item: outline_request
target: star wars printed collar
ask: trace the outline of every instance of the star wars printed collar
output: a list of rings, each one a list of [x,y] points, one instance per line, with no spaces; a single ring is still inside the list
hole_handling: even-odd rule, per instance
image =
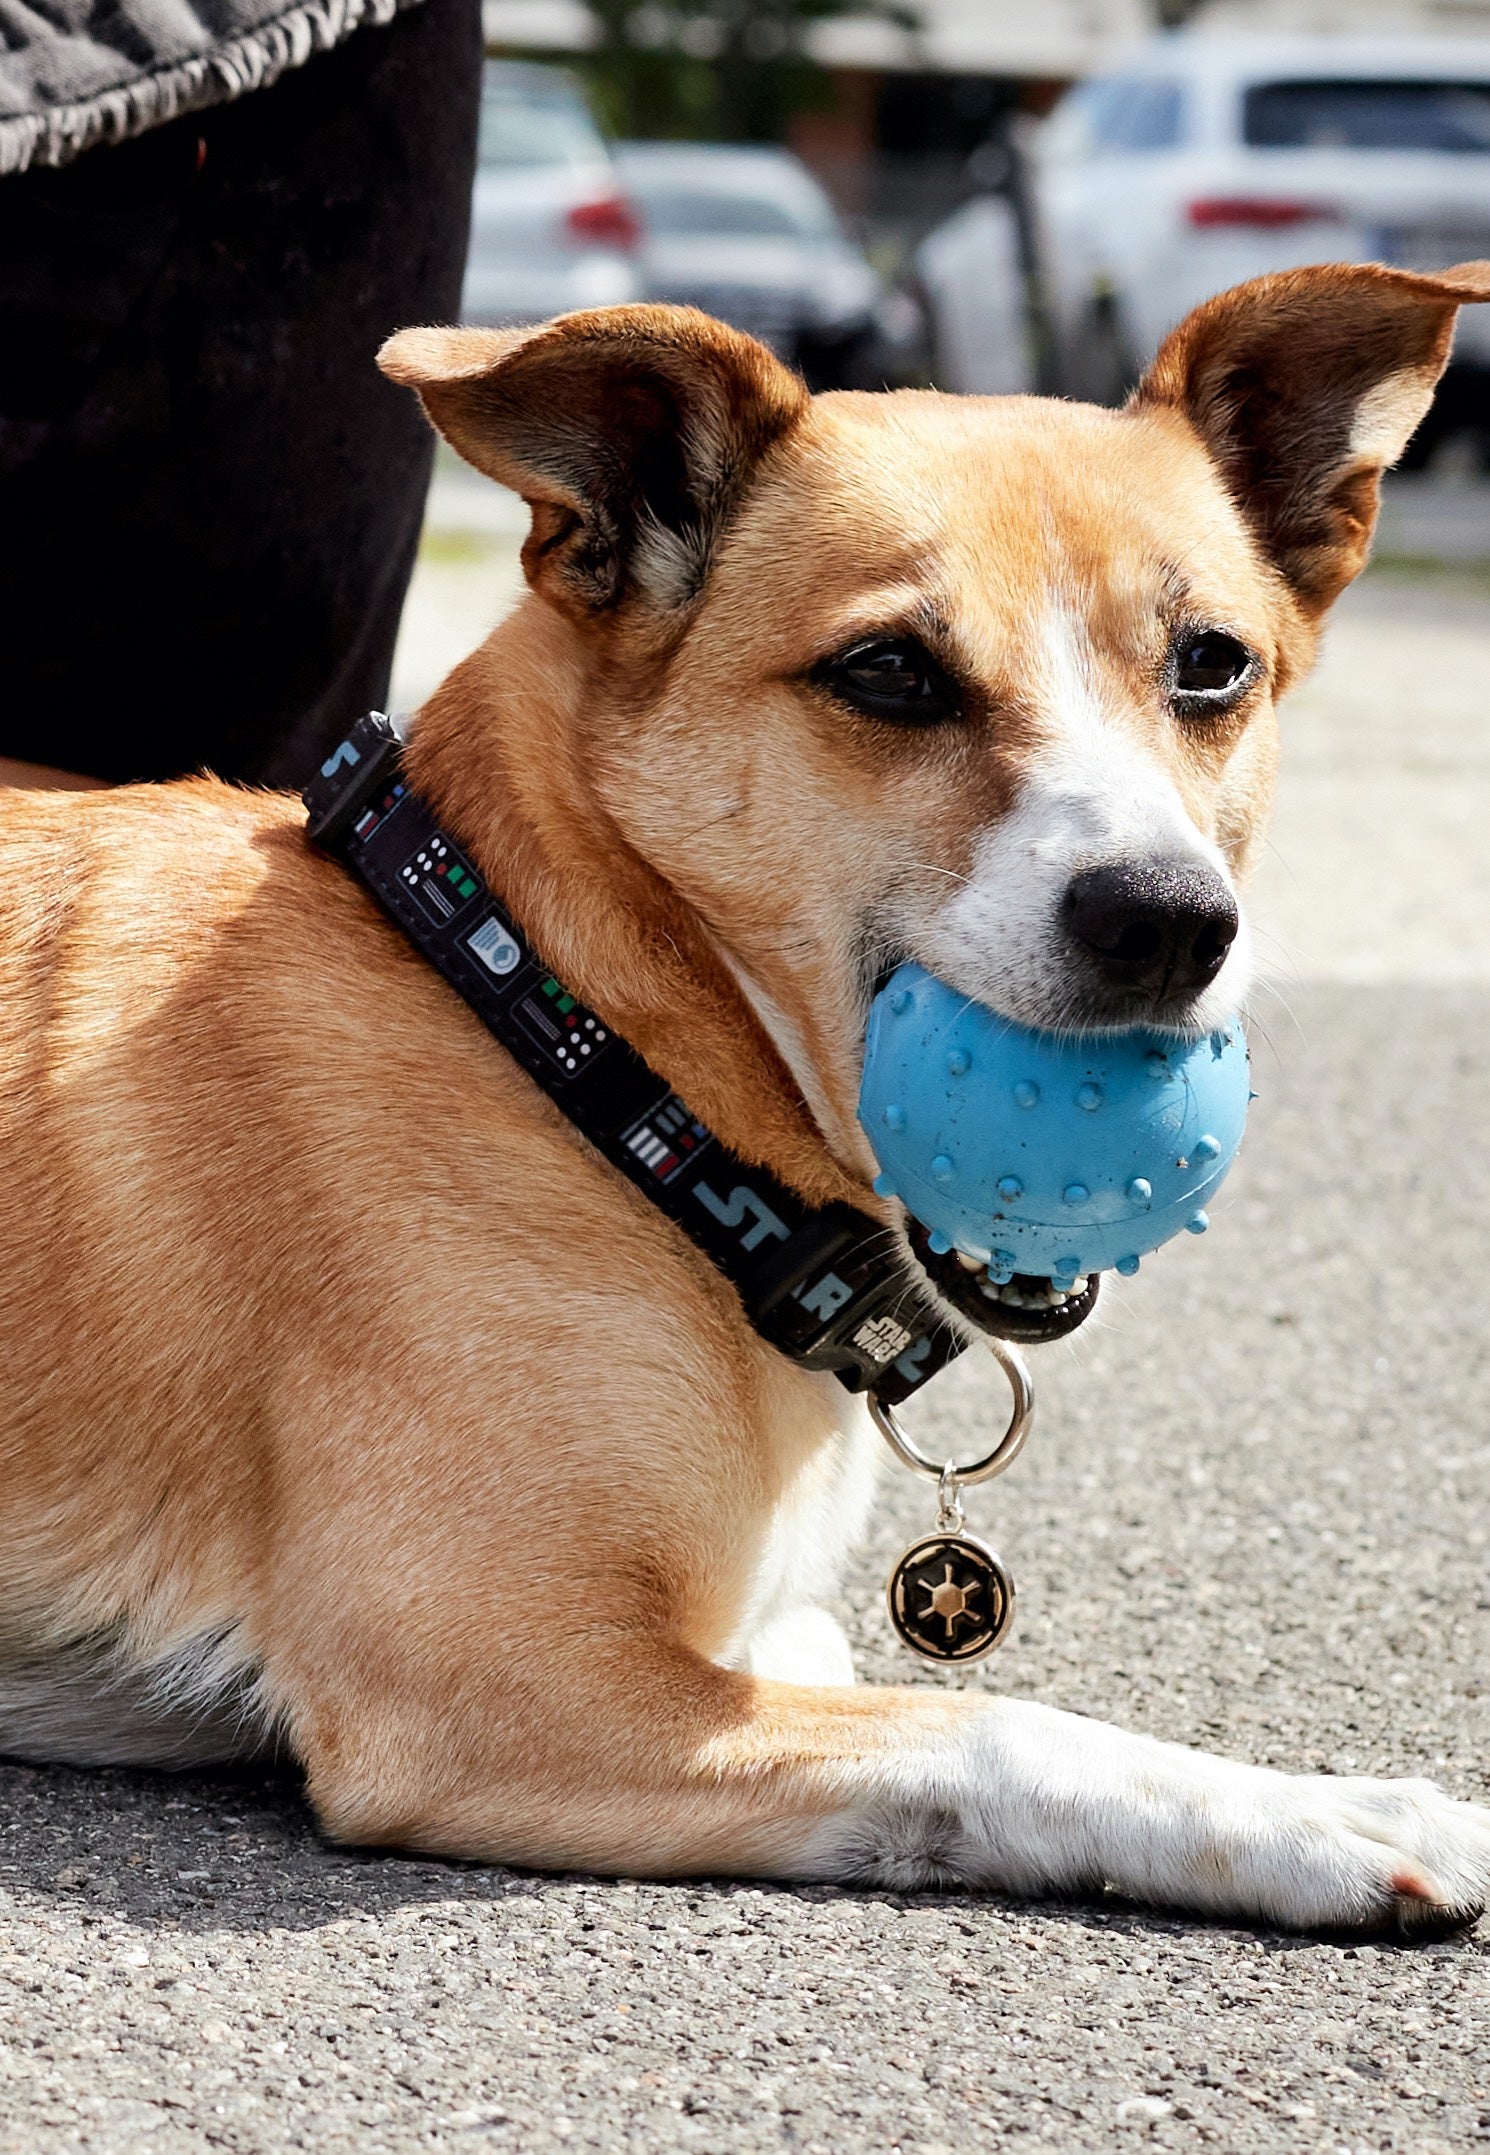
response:
[[[459,844],[403,779],[401,742],[388,718],[375,712],[358,721],[304,794],[310,838],[360,878],[392,921],[595,1148],[668,1216],[732,1283],[756,1332],[801,1367],[832,1372],[850,1392],[869,1391],[882,1408],[901,1403],[963,1349],[877,1223],[846,1204],[812,1207],[769,1174],[735,1156],[626,1042],[618,1038],[547,969]]]

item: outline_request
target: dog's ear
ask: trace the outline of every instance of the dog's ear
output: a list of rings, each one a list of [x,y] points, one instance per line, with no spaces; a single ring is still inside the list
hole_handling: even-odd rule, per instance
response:
[[[522,563],[533,587],[572,616],[590,617],[633,599],[674,617],[699,593],[718,534],[761,455],[792,426],[809,399],[804,384],[763,345],[690,308],[629,305],[568,315],[535,329],[424,328],[401,331],[382,346],[378,363],[391,379],[416,389],[435,428],[475,467],[524,496],[534,516]]]
[[[1205,443],[1263,548],[1311,615],[1325,609],[1365,564],[1377,512],[1381,472],[1397,459],[1426,411],[1449,354],[1457,308],[1461,302],[1490,299],[1490,262],[1479,261],[1433,276],[1369,265],[1330,265],[1265,276],[1221,294],[1196,309],[1169,335],[1133,396],[1130,410],[1169,408],[1183,413]]]

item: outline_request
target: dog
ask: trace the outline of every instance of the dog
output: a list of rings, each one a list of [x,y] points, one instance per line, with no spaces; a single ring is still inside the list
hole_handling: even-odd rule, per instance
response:
[[[1421,1782],[1287,1776],[977,1690],[854,1688],[845,1639],[819,1606],[867,1517],[877,1442],[860,1401],[762,1343],[725,1278],[586,1142],[338,865],[309,848],[298,803],[201,779],[107,792],[5,794],[0,899],[0,1749],[30,1759],[167,1766],[289,1752],[330,1836],[528,1866],[1078,1894],[1108,1886],[1146,1903],[1285,1926],[1437,1932],[1475,1917],[1490,1890],[1490,1815]],[[986,1293],[954,1259],[915,1254],[899,1206],[878,1196],[854,1109],[869,999],[890,965],[912,956],[969,996],[1036,1027],[1212,1026],[1245,996],[1250,954],[1238,893],[1262,841],[1275,770],[1277,702],[1308,668],[1326,609],[1367,559],[1380,481],[1430,403],[1460,302],[1490,298],[1489,263],[1434,276],[1342,265],[1267,277],[1209,301],[1171,333],[1125,409],[909,392],[817,396],[764,347],[693,311],[647,306],[579,313],[533,330],[407,329],[380,356],[460,454],[528,501],[527,597],[417,714],[406,768],[553,968],[731,1147],[816,1205],[845,1200],[884,1223],[957,1327],[1038,1341],[1080,1320],[1080,1294]]]

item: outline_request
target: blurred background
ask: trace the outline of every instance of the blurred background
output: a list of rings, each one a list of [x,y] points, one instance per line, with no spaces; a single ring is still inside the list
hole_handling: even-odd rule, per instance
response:
[[[1490,0],[902,0],[485,0],[489,61],[467,310],[473,320],[511,320],[636,295],[693,300],[774,343],[820,387],[928,382],[964,392],[1039,388],[1116,399],[1170,323],[1207,293],[1267,268],[1316,259],[1377,258],[1432,267],[1490,246]],[[1449,398],[1439,425],[1475,432],[1475,399]],[[1489,329],[1461,356],[1490,358]]]

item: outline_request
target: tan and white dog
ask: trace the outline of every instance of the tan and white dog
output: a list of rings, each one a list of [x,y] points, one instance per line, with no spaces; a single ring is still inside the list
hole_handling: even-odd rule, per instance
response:
[[[185,1763],[288,1747],[332,1835],[535,1865],[1124,1894],[1290,1925],[1433,1928],[1470,1918],[1490,1892],[1490,1815],[1418,1783],[1284,1776],[978,1691],[852,1689],[844,1640],[816,1608],[865,1515],[875,1439],[848,1395],[761,1344],[722,1277],[581,1139],[339,867],[309,850],[298,803],[202,781],[105,793],[6,792],[0,817],[0,1749],[44,1760]],[[463,455],[529,500],[528,598],[418,715],[409,770],[552,965],[736,1149],[814,1200],[847,1199],[887,1220],[853,1114],[868,1001],[887,964],[910,954],[970,995],[1033,1024],[1208,1023],[1244,994],[1249,960],[1235,893],[1261,841],[1274,773],[1276,701],[1309,665],[1322,613],[1366,559],[1380,478],[1429,404],[1460,301],[1490,296],[1484,263],[1437,278],[1346,266],[1268,278],[1210,302],[1172,334],[1127,410],[919,394],[810,396],[763,348],[694,313],[649,307],[576,315],[536,331],[408,330],[382,356]],[[954,1265],[932,1266],[947,1305],[984,1329],[1040,1336],[1080,1314],[1027,1290],[991,1299]]]

